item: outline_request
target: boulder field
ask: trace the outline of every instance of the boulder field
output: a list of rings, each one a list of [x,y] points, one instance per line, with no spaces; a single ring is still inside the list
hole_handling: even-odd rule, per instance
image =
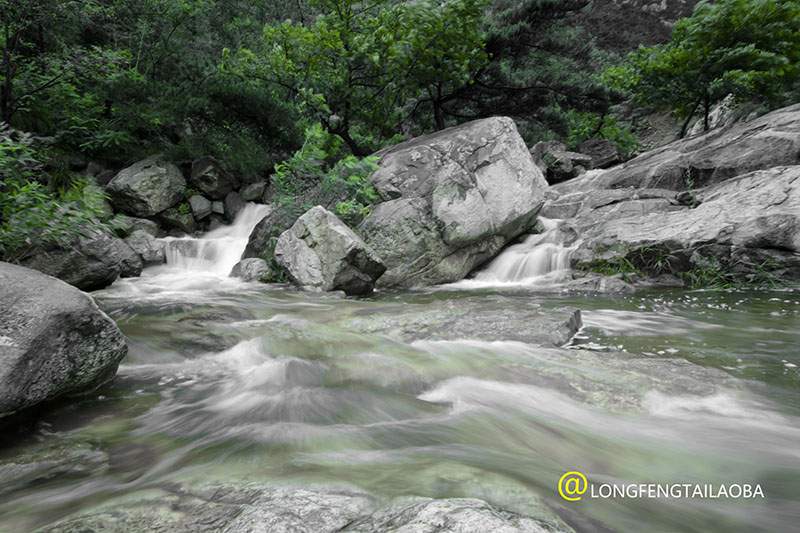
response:
[[[0,262],[0,392],[0,418],[64,397],[88,393],[112,379],[119,363],[127,353],[125,338],[112,320],[98,308],[90,296],[59,280],[27,268]]]

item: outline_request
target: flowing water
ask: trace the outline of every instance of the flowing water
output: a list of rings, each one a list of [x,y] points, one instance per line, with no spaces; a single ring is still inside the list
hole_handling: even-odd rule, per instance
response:
[[[31,433],[0,450],[0,464],[23,465],[16,475],[0,480],[0,531],[23,531],[156,487],[177,483],[260,481],[279,484],[350,484],[385,499],[408,495],[482,498],[500,507],[541,517],[556,516],[578,531],[791,531],[800,523],[800,332],[800,292],[789,290],[767,292],[663,291],[624,296],[566,296],[536,291],[563,266],[564,247],[538,234],[511,248],[471,282],[427,291],[377,294],[367,300],[304,292],[277,285],[246,284],[226,277],[259,214],[250,206],[233,226],[194,241],[171,241],[168,265],[146,270],[141,278],[120,281],[95,296],[129,338],[130,352],[114,382],[93,396],[50,412]],[[754,499],[588,499],[570,503],[559,498],[555,484],[566,470],[580,470],[597,483],[759,483],[766,497]],[[530,331],[529,310],[556,316],[566,305],[582,309],[585,326],[567,347],[539,346],[535,341],[497,339],[497,329]],[[25,475],[25,465],[38,465],[37,475]],[[456,321],[437,329],[438,320]]]

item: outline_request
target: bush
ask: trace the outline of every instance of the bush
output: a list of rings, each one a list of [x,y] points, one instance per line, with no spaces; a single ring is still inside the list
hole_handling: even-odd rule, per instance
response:
[[[639,148],[638,140],[632,132],[613,117],[607,116],[601,116],[593,113],[570,110],[567,114],[569,132],[566,141],[570,149],[576,150],[581,143],[591,138],[601,138],[613,142],[625,159],[631,157]]]
[[[42,166],[39,153],[35,148],[31,137],[3,126],[0,130],[0,209],[0,258],[14,263],[35,248],[55,246],[68,246],[77,238],[90,235],[96,231],[110,229],[101,221],[107,213],[105,195],[98,187],[85,180],[73,180],[69,188],[53,191],[38,179]]]

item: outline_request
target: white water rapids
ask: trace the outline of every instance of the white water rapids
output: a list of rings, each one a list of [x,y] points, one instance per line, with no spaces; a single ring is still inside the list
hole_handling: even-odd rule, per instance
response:
[[[497,286],[544,286],[555,285],[564,280],[569,274],[571,254],[575,247],[565,245],[565,237],[560,228],[560,221],[540,217],[539,222],[544,227],[541,233],[529,235],[520,243],[512,245],[503,251],[470,279],[452,285],[463,288],[475,288]]]
[[[169,267],[191,272],[199,272],[217,275],[223,277],[228,276],[234,265],[240,260],[248,241],[249,236],[253,229],[270,211],[270,207],[260,204],[248,203],[237,216],[233,224],[228,226],[223,226],[207,233],[200,238],[187,237],[179,238],[166,238],[166,262]]]

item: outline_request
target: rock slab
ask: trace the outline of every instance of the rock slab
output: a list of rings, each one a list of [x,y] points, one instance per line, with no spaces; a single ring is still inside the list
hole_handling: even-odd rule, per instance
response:
[[[186,187],[186,183],[178,167],[157,157],[152,157],[136,163],[120,171],[105,187],[113,206],[117,209],[136,217],[149,217],[157,214],[173,206],[184,198]]]

